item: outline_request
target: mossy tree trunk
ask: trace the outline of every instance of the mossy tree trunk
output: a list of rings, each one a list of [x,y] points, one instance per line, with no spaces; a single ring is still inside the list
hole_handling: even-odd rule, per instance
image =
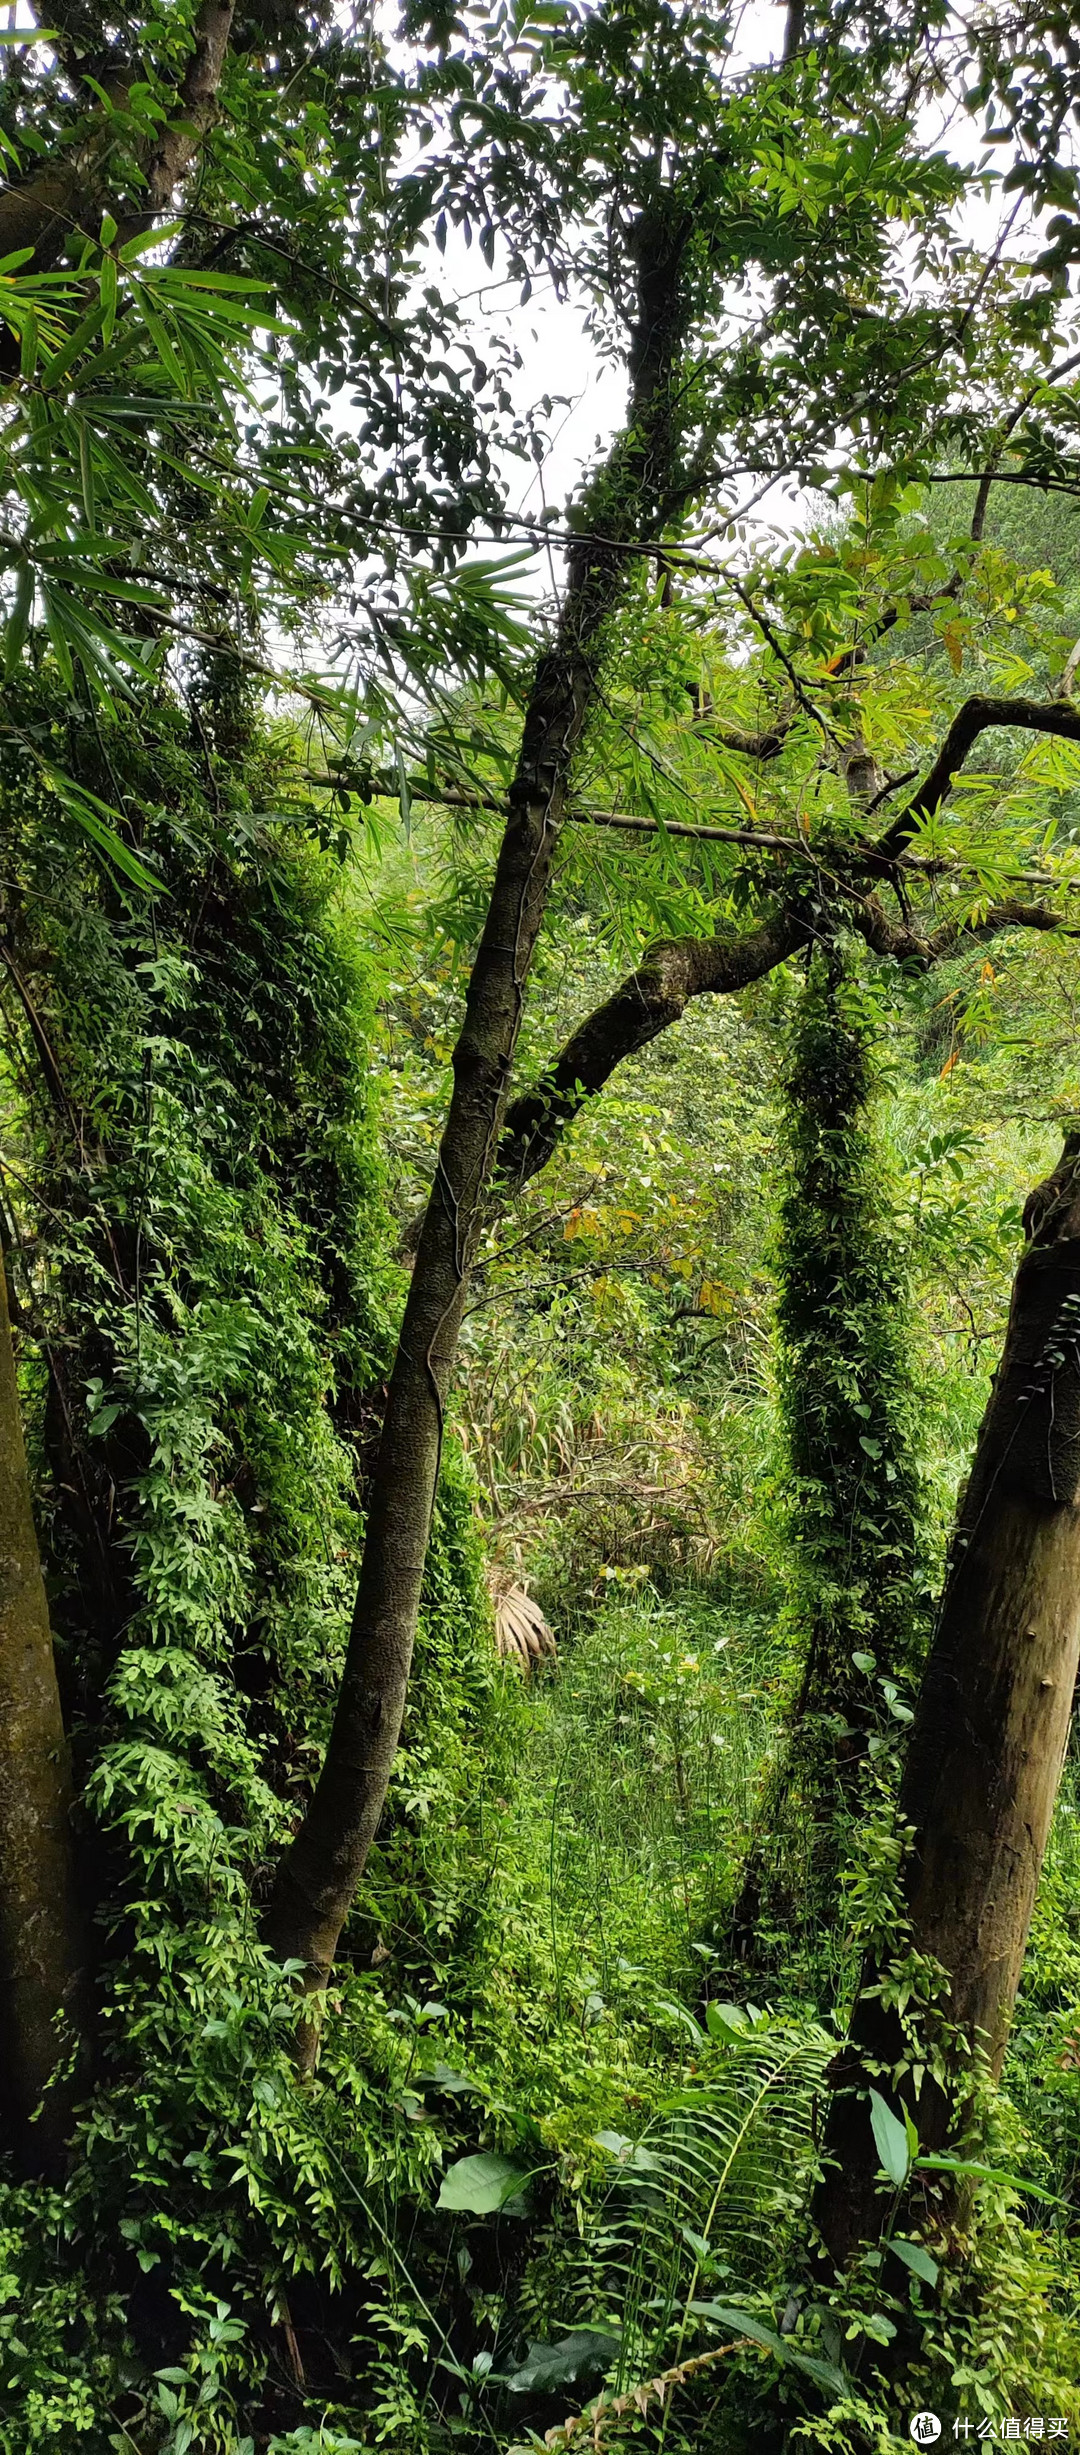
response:
[[[865,1969],[825,2135],[826,2172],[814,2211],[828,2251],[838,2267],[880,2231],[884,2208],[866,2098],[869,2083],[908,2102],[925,2150],[955,2146],[976,2052],[995,2078],[1001,2069],[1066,1742],[1080,1650],[1080,1136],[1070,1136],[1057,1170],[1031,1197],[1024,1217],[1029,1240],[1017,1274],[1005,1346],[957,1519],[951,1567],[918,1701],[899,1805],[900,1822],[913,1833],[904,1879],[909,1931],[897,1949],[938,1963],[944,1976],[946,2083],[911,2088],[910,2066],[926,2060],[929,2039],[919,2029],[935,2012],[903,2015],[892,2006],[904,1973],[874,1960]]]
[[[0,2140],[24,2170],[56,2170],[63,2154],[64,2104],[61,2094],[49,2092],[36,2122],[32,2122],[57,2061],[61,2043],[57,2015],[75,2010],[80,1981],[80,1929],[71,1826],[71,1778],[54,1663],[48,1610],[31,1502],[4,1278],[0,1272]]]

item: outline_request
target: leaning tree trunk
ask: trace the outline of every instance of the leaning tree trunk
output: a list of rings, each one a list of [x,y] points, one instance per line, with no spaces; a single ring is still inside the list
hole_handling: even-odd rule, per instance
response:
[[[58,2015],[75,2008],[80,1973],[80,1936],[71,1833],[71,1781],[20,1418],[4,1276],[0,1271],[0,2140],[24,2170],[56,2170],[62,2160],[64,2101],[54,2090],[40,2103],[61,2049]]]
[[[540,930],[571,768],[593,700],[609,621],[620,599],[632,548],[660,534],[683,502],[671,395],[684,322],[680,263],[690,232],[682,214],[642,215],[635,234],[640,320],[635,328],[629,425],[582,505],[583,542],[570,557],[567,588],[554,645],[540,660],[525,717],[519,760],[487,916],[467,991],[465,1018],[453,1057],[453,1089],[431,1192],[419,1238],[370,1491],[366,1538],[341,1690],[321,1775],[304,1821],[280,1867],[263,1928],[278,1955],[303,1962],[312,1986],[324,1985],[381,1814],[402,1720],[440,1460],[444,1406],[488,1184],[494,1166],[529,970]]]
[[[940,2152],[957,2125],[975,2049],[995,2079],[1000,2072],[1065,1748],[1080,1647],[1080,1135],[1070,1135],[1056,1172],[1031,1195],[1024,1218],[1029,1240],[1017,1274],[1004,1350],[958,1515],[950,1572],[918,1702],[900,1800],[900,1819],[914,1834],[905,1877],[911,1950],[939,1962],[948,1984],[942,2010],[955,2031],[947,2086],[924,2087],[917,2103],[905,2076],[916,2048],[899,2015],[872,1992],[889,1973],[866,1967],[824,2140],[825,2173],[814,2212],[828,2252],[839,2267],[880,2230],[883,2212],[866,2093],[868,2080],[909,2102],[924,2149]]]

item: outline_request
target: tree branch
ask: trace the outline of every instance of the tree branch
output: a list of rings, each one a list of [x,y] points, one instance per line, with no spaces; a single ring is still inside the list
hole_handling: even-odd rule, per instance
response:
[[[872,894],[853,902],[849,916],[851,923],[874,953],[927,971],[964,943],[976,944],[990,939],[1011,928],[1061,932],[1072,936],[1080,933],[1067,925],[1064,916],[1048,906],[1008,899],[989,907],[982,921],[948,920],[926,933],[890,919],[876,895]]]
[[[654,836],[665,834],[689,839],[732,843],[744,847],[797,855],[805,852],[805,847],[794,838],[768,831],[675,820],[660,822],[630,812],[604,811],[583,807],[565,812],[566,822],[613,828]],[[505,818],[509,805],[505,799],[476,790],[468,791],[409,778],[407,784],[410,800],[436,804],[445,808],[491,812]],[[389,772],[372,774],[364,779],[364,791],[376,796],[401,800],[401,780]],[[304,780],[330,788],[349,788],[347,776],[331,776],[308,775]]]
[[[1059,382],[1080,364],[1080,352],[1073,354],[1058,366],[1049,370],[1030,386],[1003,424],[997,445],[990,454],[988,465],[979,480],[970,534],[977,543],[982,539],[991,488],[1009,438],[1041,391]]]
[[[601,1090],[617,1067],[679,1019],[692,997],[734,992],[769,973],[808,940],[808,925],[784,912],[741,936],[665,941],[651,949],[646,959],[579,1027],[542,1079],[508,1108],[496,1168],[504,1188],[519,1189],[547,1164],[564,1129],[588,1099]]]
[[[605,1085],[617,1067],[679,1020],[690,1000],[700,995],[733,993],[762,978],[811,940],[812,927],[790,908],[740,936],[664,941],[651,949],[644,963],[584,1020],[537,1083],[509,1106],[499,1147],[496,1173],[504,1191],[518,1191],[546,1166],[568,1124]],[[890,919],[876,895],[852,897],[845,916],[875,954],[926,971],[964,944],[980,944],[1012,928],[1079,935],[1054,908],[1010,898],[990,907],[981,921],[949,919],[927,933]]]
[[[777,716],[772,726],[753,733],[717,724],[711,717],[699,718],[693,728],[696,735],[708,743],[715,742],[719,747],[755,761],[768,761],[779,755],[791,730],[792,715]]]
[[[873,849],[878,864],[891,867],[915,836],[922,821],[933,817],[952,789],[953,782],[978,736],[993,725],[1053,735],[1080,742],[1080,710],[1063,703],[1049,703],[975,695],[966,701],[951,724],[934,763],[909,803]]]

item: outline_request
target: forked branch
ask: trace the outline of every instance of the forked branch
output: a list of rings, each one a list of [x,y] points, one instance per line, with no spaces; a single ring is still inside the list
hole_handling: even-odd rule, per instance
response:
[[[499,1148],[497,1173],[504,1189],[519,1189],[545,1166],[565,1129],[586,1102],[601,1090],[617,1067],[679,1020],[691,998],[735,991],[768,974],[808,940],[807,925],[785,912],[744,934],[663,942],[651,948],[644,962],[577,1029],[546,1074],[509,1107]]]
[[[958,774],[977,738],[990,727],[1020,729],[1080,742],[1080,709],[1064,702],[1043,702],[975,695],[966,701],[951,723],[934,762],[908,804],[871,850],[881,867],[891,867],[915,837],[921,824],[934,816],[948,796]]]
[[[733,993],[766,976],[814,938],[813,926],[794,904],[744,934],[662,942],[579,1027],[538,1082],[509,1107],[500,1144],[497,1175],[504,1191],[518,1191],[548,1164],[564,1131],[620,1066],[680,1018],[690,1000],[700,995]],[[1048,905],[1005,899],[989,907],[981,918],[948,919],[927,932],[890,919],[876,894],[851,895],[844,900],[843,917],[877,955],[925,972],[965,945],[985,942],[1013,928],[1076,935],[1061,914]]]

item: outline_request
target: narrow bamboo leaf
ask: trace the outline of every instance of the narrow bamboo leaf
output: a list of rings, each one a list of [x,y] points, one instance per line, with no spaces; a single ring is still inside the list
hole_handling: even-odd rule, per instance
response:
[[[37,317],[31,308],[26,308],[23,312],[21,324],[20,353],[20,372],[24,379],[32,377],[35,371],[39,354],[40,330]]]
[[[92,444],[84,419],[79,419],[78,426],[80,473],[84,511],[88,528],[93,530],[95,526],[95,497]]]
[[[121,261],[126,264],[133,261],[150,250],[166,246],[180,235],[183,225],[179,221],[171,224],[156,224],[148,230],[137,233],[131,238],[122,243],[117,252]]]
[[[114,260],[107,256],[102,263],[99,276],[100,296],[103,309],[103,337],[107,345],[111,340],[117,312],[117,268]]]
[[[144,893],[155,894],[161,891],[161,881],[143,858],[124,842],[117,830],[124,824],[121,815],[48,761],[38,758],[37,764],[59,800],[99,852],[103,853],[113,867]]]
[[[46,586],[43,590],[43,603],[46,623],[53,652],[62,677],[70,690],[74,685],[74,665],[60,600],[52,589]]]
[[[412,805],[409,783],[405,761],[400,746],[395,747],[395,759],[398,782],[398,796],[402,822],[407,842],[411,840],[411,813]]]
[[[162,364],[182,396],[190,391],[189,381],[161,320],[143,297],[142,310],[147,329]]]
[[[82,354],[89,349],[104,324],[106,310],[100,301],[81,319],[67,338],[48,358],[42,370],[41,381],[46,390],[55,388]]]

